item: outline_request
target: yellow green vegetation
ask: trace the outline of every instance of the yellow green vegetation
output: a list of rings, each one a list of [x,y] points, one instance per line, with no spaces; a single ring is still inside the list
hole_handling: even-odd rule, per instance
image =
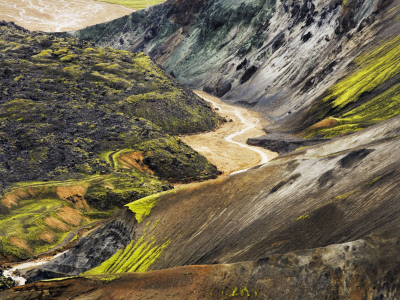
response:
[[[331,112],[330,119],[335,119],[335,123],[326,122],[327,126],[321,125],[321,122],[307,129],[304,133],[307,137],[316,137],[314,136],[331,137],[357,131],[369,126],[396,116],[400,114],[400,84],[397,83],[400,75],[400,35],[380,46],[368,53],[357,58],[354,62],[356,66],[356,70],[351,74],[340,81],[330,89],[327,92],[320,107],[327,107]]]
[[[69,280],[74,278],[78,278],[78,276],[71,276],[69,277],[63,277],[50,279],[42,280],[44,282],[56,282],[60,281]]]
[[[166,238],[162,241],[156,241],[156,238],[152,234],[157,225],[153,226],[149,231],[150,224],[148,222],[144,233],[137,241],[133,240],[125,249],[121,249],[118,251],[110,258],[97,267],[84,273],[83,275],[112,274],[130,272],[146,272],[149,268],[162,254],[165,249],[171,242],[171,240]]]
[[[7,214],[0,214],[0,253],[6,257],[15,257],[21,259],[25,259],[33,255],[49,250],[64,240],[68,233],[83,225],[87,224],[90,220],[84,217],[80,212],[73,209],[64,201],[57,199],[32,199],[25,200],[16,208],[11,208]],[[69,207],[68,213],[74,212],[73,216],[66,216],[65,207]]]
[[[180,140],[170,135],[192,133],[213,129],[217,126],[218,117],[204,101],[182,86],[157,67],[148,56],[142,53],[135,54],[110,48],[97,48],[90,43],[69,37],[63,38],[25,31],[11,24],[2,24],[0,28],[0,67],[2,74],[0,78],[0,198],[4,197],[8,192],[23,189],[45,188],[53,192],[29,198],[29,193],[15,203],[9,199],[7,204],[0,205],[0,254],[7,258],[25,258],[47,250],[60,243],[69,232],[92,221],[107,218],[117,209],[128,203],[173,188],[163,180],[182,181],[216,177],[218,169]],[[127,152],[142,153],[140,167],[122,165],[119,158]],[[137,216],[141,221],[156,203],[150,202],[142,206],[136,206]],[[150,257],[154,257],[163,247],[159,249],[151,250]],[[79,193],[68,193],[64,190],[78,188]],[[65,217],[70,213],[75,215],[75,222]],[[56,189],[61,189],[63,196],[57,194]]]
[[[165,0],[98,0],[101,1],[116,4],[122,5],[133,9],[141,9],[149,7],[160,3],[165,2]]]
[[[306,220],[311,218],[310,215],[303,215],[301,216],[296,219],[297,221]]]
[[[145,217],[149,215],[151,211],[156,205],[164,196],[169,195],[176,193],[174,190],[170,190],[162,193],[152,195],[139,200],[138,200],[126,205],[135,215],[135,217],[138,223],[141,223]]]
[[[229,298],[238,297],[244,297],[248,298],[254,295],[255,296],[257,296],[259,291],[250,292],[246,285],[242,288],[238,287],[234,287],[233,289],[227,291],[225,290],[222,291],[221,294],[229,299]]]
[[[93,280],[97,280],[106,283],[111,282],[115,280],[119,279],[122,277],[119,275],[102,274],[100,275],[86,275],[82,277],[87,278]]]
[[[23,259],[50,249],[62,242],[67,235],[76,229],[92,222],[108,218],[114,214],[118,208],[128,203],[169,188],[168,186],[155,177],[133,170],[112,174],[91,176],[83,180],[70,180],[55,182],[25,182],[19,184],[3,198],[4,204],[0,204],[0,254],[5,257]],[[137,212],[137,218],[142,218],[150,213],[151,207],[156,204],[146,203],[140,211],[140,205],[136,206]],[[75,235],[69,242],[73,241],[79,236]]]

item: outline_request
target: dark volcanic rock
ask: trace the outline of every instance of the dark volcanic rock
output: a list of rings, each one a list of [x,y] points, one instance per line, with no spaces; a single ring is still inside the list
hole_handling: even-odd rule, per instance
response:
[[[217,126],[218,117],[206,103],[165,73],[146,55],[119,51],[109,48],[96,48],[90,43],[69,37],[60,38],[36,32],[31,33],[12,24],[0,22],[0,148],[0,195],[6,186],[19,181],[43,181],[79,178],[89,175],[110,173],[114,168],[99,158],[101,152],[124,148],[138,149],[140,143],[147,142],[154,152],[164,142],[166,152],[172,147],[175,154],[181,151],[183,162],[180,158],[173,168],[180,167],[183,174],[179,177],[185,178],[194,177],[183,170],[188,166],[199,176],[204,176],[198,168],[205,161],[203,157],[194,155],[201,160],[191,163],[186,151],[177,150],[182,147],[190,151],[187,145],[169,139],[168,134],[175,135],[209,130]],[[156,162],[162,166],[161,160],[167,161],[160,151]],[[215,175],[217,171],[215,167],[211,167],[206,173]],[[173,174],[164,174],[159,176],[169,179]],[[164,165],[165,173],[171,168]]]
[[[293,151],[301,147],[312,146],[329,140],[325,139],[306,139],[296,138],[288,134],[270,133],[270,134],[254,138],[247,139],[247,144],[255,146],[260,146],[280,154],[285,154]]]
[[[25,275],[29,282],[33,282],[51,278],[64,277],[66,274],[71,275],[77,275],[93,268],[99,265],[113,255],[118,250],[127,246],[132,239],[133,235],[135,220],[133,213],[125,207],[118,216],[99,228],[90,235],[81,239],[75,246],[66,253],[50,262],[29,271]]]

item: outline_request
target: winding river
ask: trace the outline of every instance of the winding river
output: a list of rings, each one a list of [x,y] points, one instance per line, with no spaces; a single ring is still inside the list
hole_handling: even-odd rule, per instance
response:
[[[221,126],[215,131],[193,135],[181,137],[184,141],[214,164],[226,175],[231,175],[243,172],[257,165],[266,163],[270,160],[278,156],[278,154],[263,148],[251,146],[246,143],[248,138],[264,135],[263,126],[266,125],[258,114],[245,108],[228,104],[222,101],[218,98],[201,91],[195,91],[195,93],[211,104],[219,115],[229,120]]]

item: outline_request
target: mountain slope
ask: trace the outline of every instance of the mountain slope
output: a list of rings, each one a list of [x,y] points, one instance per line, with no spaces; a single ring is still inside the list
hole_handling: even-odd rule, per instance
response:
[[[383,233],[381,237],[374,236],[348,243],[328,246],[328,247],[267,256],[260,260],[252,262],[244,262],[233,264],[189,266],[137,274],[127,274],[78,277],[74,278],[32,284],[1,293],[3,299],[25,299],[29,297],[47,299],[70,297],[84,299],[102,298],[113,299],[219,299],[374,299],[395,299],[399,297],[399,256],[398,229],[395,231]]]
[[[268,130],[298,132],[306,129],[302,121],[306,118],[308,126],[323,120],[316,114],[307,114],[309,109],[323,110],[322,114],[330,115],[330,107],[321,106],[321,100],[328,94],[339,79],[347,75],[355,80],[359,79],[359,72],[352,62],[360,54],[380,43],[392,44],[396,41],[400,26],[398,18],[399,2],[395,0],[351,1],[318,0],[290,1],[264,1],[252,0],[222,1],[215,0],[203,1],[168,1],[162,5],[109,22],[77,31],[74,35],[97,43],[131,51],[146,51],[168,71],[172,73],[181,81],[191,86],[222,96],[225,100],[249,106],[275,121]],[[395,75],[390,83],[384,80],[368,89],[379,88],[381,93],[390,93],[398,81]],[[353,102],[353,109],[369,111],[374,108],[374,103],[365,103],[365,99]],[[367,69],[371,61],[364,57],[355,63]],[[347,125],[348,133],[373,123],[364,122],[361,127]],[[323,136],[332,136],[340,134],[341,130],[335,130]],[[378,59],[380,52],[371,53],[373,60]],[[391,116],[399,114],[396,109]]]
[[[174,192],[143,199],[122,211],[122,215],[128,216],[132,227],[131,241],[113,256],[88,274],[114,273],[132,271],[158,270],[178,266],[196,264],[221,264],[260,259],[273,253],[284,253],[297,250],[321,247],[336,243],[350,242],[367,236],[372,233],[397,225],[400,217],[398,196],[400,161],[395,149],[399,146],[400,121],[399,117],[358,133],[277,158],[268,164],[228,178],[181,189]],[[109,237],[103,229],[99,229],[65,255],[41,267],[41,269],[76,275],[90,269],[89,265],[99,264],[105,257],[93,254],[102,251],[80,250],[83,245],[90,245],[93,241]],[[37,273],[32,273],[33,278],[39,278]]]
[[[218,125],[218,117],[204,101],[167,75],[143,53],[134,54],[109,48],[97,48],[88,43],[71,38],[59,38],[39,33],[31,33],[10,23],[0,22],[0,127],[0,260],[27,258],[52,248],[66,238],[70,232],[107,217],[124,204],[151,194],[173,188],[164,180],[187,181],[217,177],[218,171],[214,166],[174,135],[211,130]]]

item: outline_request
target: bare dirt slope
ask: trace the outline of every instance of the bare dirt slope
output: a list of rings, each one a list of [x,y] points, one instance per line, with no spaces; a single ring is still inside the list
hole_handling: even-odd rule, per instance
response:
[[[12,21],[21,26],[30,30],[35,30],[47,32],[54,32],[74,30],[80,29],[89,26],[109,21],[132,13],[134,10],[123,6],[97,1],[89,0],[4,0],[0,2],[0,20]]]
[[[225,117],[228,121],[214,131],[205,133],[182,137],[182,140],[204,156],[226,174],[244,170],[266,162],[278,156],[276,153],[259,147],[250,146],[246,144],[247,139],[265,133],[262,129],[265,123],[256,112],[251,111],[241,107],[231,105],[223,102],[218,98],[201,91],[194,91],[201,97],[210,103],[222,117]]]

